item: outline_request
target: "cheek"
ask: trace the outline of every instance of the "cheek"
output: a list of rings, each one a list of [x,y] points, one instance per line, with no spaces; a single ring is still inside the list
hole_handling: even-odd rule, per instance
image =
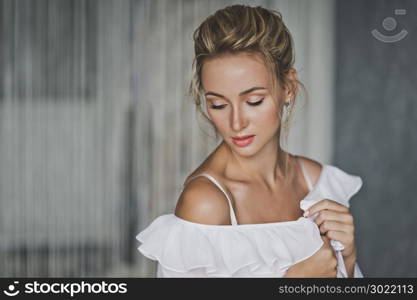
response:
[[[222,132],[223,132],[226,130],[227,124],[227,119],[224,118],[226,117],[219,115],[221,114],[214,114],[209,116],[213,124],[217,131]]]
[[[272,103],[271,105],[266,106],[256,114],[256,118],[254,120],[257,124],[261,124],[267,128],[272,128],[274,131],[280,122],[279,116],[276,110],[275,105],[274,107]]]

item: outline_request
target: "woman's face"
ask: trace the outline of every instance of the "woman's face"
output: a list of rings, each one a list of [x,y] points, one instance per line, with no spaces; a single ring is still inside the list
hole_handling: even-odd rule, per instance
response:
[[[208,114],[218,132],[233,151],[237,152],[243,155],[251,155],[259,151],[269,142],[276,142],[277,134],[280,127],[280,121],[277,110],[276,104],[283,103],[288,96],[279,85],[277,97],[273,98],[268,81],[268,75],[266,67],[261,59],[257,56],[241,53],[213,58],[204,63],[202,69],[202,84],[205,96]],[[249,145],[235,144],[233,137],[255,135]]]

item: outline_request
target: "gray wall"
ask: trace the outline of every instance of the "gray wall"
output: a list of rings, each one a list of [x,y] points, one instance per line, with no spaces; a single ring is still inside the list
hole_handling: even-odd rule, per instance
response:
[[[417,276],[417,174],[415,169],[417,165],[417,90],[416,86],[417,80],[417,1],[354,1],[336,1],[336,60],[335,129],[335,163],[363,178],[365,185],[352,203],[352,209],[356,222],[356,234],[360,265],[366,277],[402,277]],[[386,35],[395,35],[403,29],[409,31],[403,40],[391,43],[382,42],[371,35],[373,28]],[[397,28],[388,31],[383,25],[383,20],[389,16],[397,20]],[[394,9],[406,9],[406,15],[395,15]]]

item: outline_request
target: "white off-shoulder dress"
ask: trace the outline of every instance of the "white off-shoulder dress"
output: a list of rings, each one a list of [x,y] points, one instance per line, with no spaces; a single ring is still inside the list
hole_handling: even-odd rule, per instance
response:
[[[156,218],[143,230],[135,238],[142,243],[137,249],[146,257],[158,261],[156,277],[283,277],[289,267],[311,256],[322,247],[323,243],[318,226],[314,221],[317,213],[307,217],[301,217],[294,221],[252,224],[238,224],[231,202],[230,198],[220,183],[212,176],[208,174],[200,174],[192,178],[199,176],[205,176],[215,184],[226,196],[229,202],[232,225],[213,225],[191,222],[178,217],[174,214],[165,214]],[[351,175],[332,165],[323,164],[321,173],[317,182],[313,185],[304,167],[300,164],[310,192],[300,201],[300,208],[305,211],[314,204],[324,199],[330,199],[349,207],[349,201],[353,195],[357,193],[362,186],[362,179],[358,176]],[[335,240],[330,240],[338,261],[337,277],[348,277],[342,254],[343,244]],[[354,277],[364,277],[357,263],[354,268]]]

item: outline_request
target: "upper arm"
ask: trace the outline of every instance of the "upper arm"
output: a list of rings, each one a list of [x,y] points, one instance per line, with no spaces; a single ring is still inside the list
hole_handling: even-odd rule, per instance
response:
[[[302,156],[298,156],[305,169],[309,176],[312,182],[312,185],[315,185],[319,178],[322,170],[322,164],[312,159]]]
[[[213,225],[230,225],[230,214],[227,197],[211,182],[205,177],[200,178],[196,178],[187,184],[183,190],[176,205],[175,215],[185,220],[197,223]]]

